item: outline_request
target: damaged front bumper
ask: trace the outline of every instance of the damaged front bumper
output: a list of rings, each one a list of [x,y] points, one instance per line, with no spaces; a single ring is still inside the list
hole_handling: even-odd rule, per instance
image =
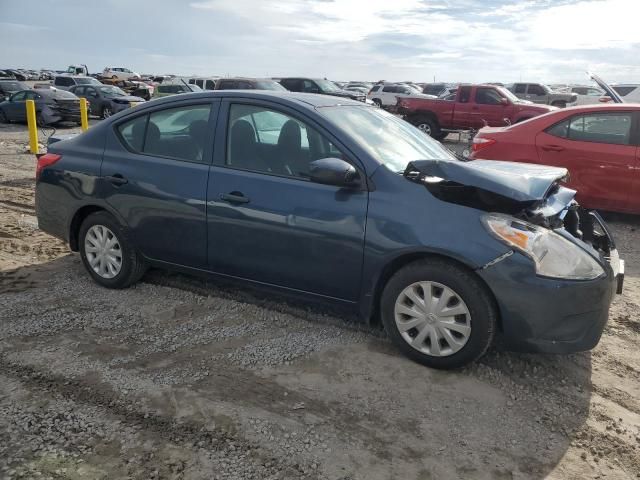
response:
[[[564,354],[589,350],[597,345],[607,322],[611,303],[616,293],[622,293],[624,278],[624,261],[620,259],[612,237],[605,224],[596,212],[588,212],[595,224],[594,235],[604,236],[609,248],[606,254],[600,252],[599,261],[606,274],[592,280],[567,280],[542,277],[535,274],[535,268],[528,256],[516,251],[501,256],[476,271],[492,291],[498,305],[501,321],[501,340],[505,347],[511,350],[527,352],[558,353]],[[565,232],[568,237],[572,234]]]

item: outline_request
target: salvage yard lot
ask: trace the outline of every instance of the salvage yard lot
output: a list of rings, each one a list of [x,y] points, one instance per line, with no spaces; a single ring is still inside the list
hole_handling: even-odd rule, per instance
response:
[[[586,478],[640,478],[640,254],[639,218],[619,216],[608,218],[628,267],[625,292],[615,300],[601,344],[592,352],[561,356],[514,354],[493,349],[479,363],[457,372],[440,372],[416,365],[397,352],[378,329],[370,330],[334,313],[258,292],[159,271],[150,271],[136,287],[121,291],[105,290],[90,280],[76,254],[70,254],[64,244],[34,229],[34,157],[23,153],[27,141],[26,126],[0,125],[0,426],[0,478],[66,478],[285,479]]]

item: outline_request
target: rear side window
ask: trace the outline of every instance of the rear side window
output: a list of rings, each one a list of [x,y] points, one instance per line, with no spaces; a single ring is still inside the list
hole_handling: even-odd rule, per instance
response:
[[[390,86],[386,86],[383,88],[383,92],[390,93],[395,93],[397,90],[395,86],[388,85]]]
[[[55,85],[64,86],[71,86],[75,84],[73,80],[74,79],[72,79],[68,77],[60,77],[56,77],[56,78],[54,82]]]
[[[632,119],[631,113],[599,113],[597,114],[580,115],[572,118],[569,125],[568,138],[572,140],[612,144],[625,145],[629,144]]]
[[[229,80],[221,80],[218,85],[218,89],[224,90],[229,89],[234,89],[236,88],[235,81]]]
[[[208,124],[212,105],[194,105],[156,111],[150,114],[135,118],[118,126],[118,130],[122,139],[127,147],[134,152],[139,153],[201,163],[205,163],[204,154],[207,143],[212,137]]]
[[[460,87],[459,90],[460,91],[459,100],[460,103],[468,103],[470,99],[471,95],[471,87]]]
[[[550,135],[561,138],[567,138],[568,134],[568,129],[570,120],[565,120],[550,127],[545,131]]]
[[[634,91],[637,87],[633,86],[613,86],[612,88],[621,96],[623,97]]]

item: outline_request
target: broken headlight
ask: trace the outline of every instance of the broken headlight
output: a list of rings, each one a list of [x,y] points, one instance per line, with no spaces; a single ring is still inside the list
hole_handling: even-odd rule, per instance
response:
[[[577,280],[595,279],[605,273],[601,265],[588,253],[577,245],[571,242],[549,229],[531,224],[510,216],[495,214],[489,214],[482,218],[483,223],[489,232],[499,240],[525,254],[534,261],[537,275],[546,277]]]

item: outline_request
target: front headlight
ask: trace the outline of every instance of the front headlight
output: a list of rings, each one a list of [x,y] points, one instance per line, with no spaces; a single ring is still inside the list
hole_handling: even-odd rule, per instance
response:
[[[527,255],[534,261],[537,274],[541,276],[565,279],[582,280],[595,279],[605,273],[601,265],[583,249],[549,229],[537,226],[506,215],[490,214],[482,218],[483,223],[489,232],[501,241]]]

